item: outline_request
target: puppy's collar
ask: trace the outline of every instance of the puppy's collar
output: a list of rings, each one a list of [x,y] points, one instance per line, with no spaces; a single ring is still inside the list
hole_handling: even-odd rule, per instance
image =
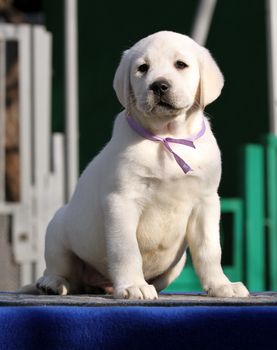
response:
[[[206,130],[206,127],[204,117],[202,121],[202,126],[200,130],[194,135],[186,139],[177,139],[168,137],[164,138],[153,134],[146,130],[133,119],[129,116],[127,116],[127,121],[130,127],[135,131],[141,136],[152,141],[161,142],[164,146],[174,157],[176,161],[181,168],[185,174],[192,170],[192,168],[179,156],[171,149],[169,143],[175,143],[184,145],[190,147],[195,148],[194,141],[203,136]]]

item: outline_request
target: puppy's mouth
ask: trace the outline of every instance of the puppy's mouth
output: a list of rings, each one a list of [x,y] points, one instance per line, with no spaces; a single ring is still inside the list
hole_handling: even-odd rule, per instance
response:
[[[183,108],[178,107],[173,104],[173,103],[162,98],[158,99],[160,100],[157,100],[154,106],[154,110],[157,106],[165,110],[167,110],[169,112],[174,112],[182,110]]]
[[[154,96],[150,96],[148,95],[146,99],[142,101],[135,102],[136,107],[137,105],[138,110],[140,110],[144,113],[149,114],[149,116],[155,115],[158,116],[172,116],[170,117],[177,116],[177,115],[185,110],[187,106],[186,104],[182,105],[179,105],[175,103],[173,99],[169,98],[166,98],[166,96],[160,97]]]
[[[157,105],[166,108],[164,109],[175,110],[176,108],[176,107],[169,103],[162,100],[160,100],[157,104]]]

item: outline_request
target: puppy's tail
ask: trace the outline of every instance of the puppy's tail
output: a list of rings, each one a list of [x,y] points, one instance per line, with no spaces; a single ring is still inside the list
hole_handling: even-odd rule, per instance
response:
[[[39,290],[36,286],[36,284],[31,284],[23,286],[17,290],[16,289],[16,293],[23,294],[28,294],[37,295],[41,294]]]

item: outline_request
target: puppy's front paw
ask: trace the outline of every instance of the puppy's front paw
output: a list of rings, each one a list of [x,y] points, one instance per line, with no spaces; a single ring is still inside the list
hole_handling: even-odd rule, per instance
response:
[[[249,296],[249,292],[242,282],[237,282],[235,283],[231,283],[211,288],[208,289],[208,295],[214,297],[219,297],[228,298],[235,297],[240,298],[247,297]]]
[[[128,287],[122,288],[115,288],[114,292],[113,294],[114,298],[123,299],[145,299],[150,300],[157,299],[158,297],[155,287],[153,285],[145,284],[143,285],[133,285]]]
[[[69,291],[69,283],[63,278],[59,276],[53,275],[47,275],[42,277],[37,281],[36,286],[43,294],[52,294],[63,295],[67,295]]]

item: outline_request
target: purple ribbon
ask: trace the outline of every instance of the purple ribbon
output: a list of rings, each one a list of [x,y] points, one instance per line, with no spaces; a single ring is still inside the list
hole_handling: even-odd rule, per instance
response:
[[[127,119],[129,126],[141,136],[152,141],[161,142],[164,146],[174,157],[176,161],[181,168],[185,174],[192,170],[190,166],[179,156],[171,149],[169,143],[175,143],[184,145],[190,147],[195,148],[194,141],[204,135],[206,128],[204,117],[202,121],[202,126],[198,133],[192,136],[187,139],[177,139],[168,137],[164,138],[153,134],[146,130],[133,119],[127,115]]]

